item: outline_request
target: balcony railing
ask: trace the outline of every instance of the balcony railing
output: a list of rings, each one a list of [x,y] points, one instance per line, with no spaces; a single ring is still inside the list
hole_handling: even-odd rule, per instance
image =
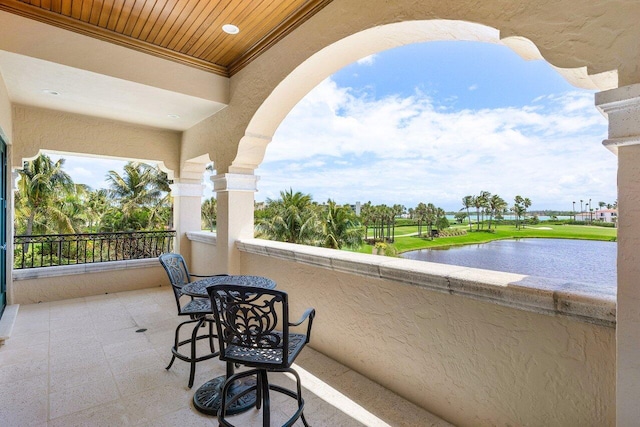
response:
[[[151,231],[129,232],[40,235],[20,235],[14,237],[14,269],[19,269],[103,262],[137,259],[154,258],[165,252],[171,252],[173,247],[173,238],[177,235],[174,230],[167,231]]]

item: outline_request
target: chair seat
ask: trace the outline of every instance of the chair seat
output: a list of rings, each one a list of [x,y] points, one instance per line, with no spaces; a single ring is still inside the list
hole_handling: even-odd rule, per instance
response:
[[[181,314],[185,315],[208,314],[212,314],[213,312],[211,307],[211,303],[209,299],[199,298],[195,298],[180,308]]]
[[[269,364],[282,365],[282,349],[256,348],[247,347],[229,344],[227,347],[225,356],[230,360],[233,360],[248,366],[252,366]],[[289,338],[287,360],[290,366],[293,362],[306,343],[306,335],[302,334],[290,333]],[[273,331],[272,334],[282,338],[282,333]]]

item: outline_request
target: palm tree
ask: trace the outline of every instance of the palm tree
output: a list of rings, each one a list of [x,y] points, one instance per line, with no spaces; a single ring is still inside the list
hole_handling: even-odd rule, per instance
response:
[[[418,236],[420,237],[422,234],[422,224],[425,219],[427,210],[427,205],[424,203],[420,202],[416,207],[414,210],[414,215],[415,215],[414,219],[418,222]]]
[[[480,215],[481,209],[488,207],[488,198],[490,195],[490,193],[486,191],[482,191],[479,196],[472,196],[472,206],[476,207],[477,226],[477,230],[480,231],[480,222],[481,224]]]
[[[491,196],[491,193],[487,191],[482,191],[476,199],[476,203],[475,205],[478,210],[478,204],[482,209],[482,220],[478,222],[478,226],[479,228],[482,222],[482,228],[484,228],[484,213],[488,211],[489,207],[489,200]]]
[[[427,226],[428,234],[429,237],[433,237],[433,228],[437,221],[438,208],[436,208],[432,203],[428,203],[426,207],[425,216],[425,222]]]
[[[343,247],[354,248],[358,247],[362,244],[363,236],[362,230],[355,214],[349,206],[339,206],[333,200],[328,200],[322,223],[322,235],[323,247],[338,249]]]
[[[201,209],[201,215],[207,227],[213,232],[215,228],[217,217],[217,201],[215,197],[211,197],[203,202]]]
[[[448,219],[446,217],[446,212],[441,208],[437,208],[437,213],[436,226],[439,232],[440,231],[450,226]]]
[[[81,232],[85,230],[90,221],[90,213],[86,206],[86,202],[89,194],[90,194],[90,188],[84,184],[75,184],[75,191],[66,195],[63,199],[58,200],[59,208],[61,212],[63,212],[74,233]],[[57,233],[53,229],[48,232]]]
[[[522,204],[524,200],[523,196],[517,195],[516,195],[514,199],[515,204],[512,208],[512,210],[516,216],[516,229],[520,228],[519,223],[520,218],[523,212],[523,209]]]
[[[406,208],[404,205],[396,204],[392,207],[393,213],[392,224],[392,228],[391,237],[393,241],[395,237],[395,218],[401,216],[406,212]]]
[[[490,214],[489,221],[489,230],[491,230],[491,226],[492,220],[495,215],[503,210],[507,205],[506,201],[496,194],[495,194],[490,197],[488,201]]]
[[[386,240],[393,242],[394,237],[395,221],[395,212],[394,208],[389,206],[383,205],[383,209],[382,213],[384,222],[383,227],[386,225]]]
[[[23,170],[19,171],[20,179],[18,183],[18,192],[16,196],[16,222],[24,224],[24,234],[31,235],[35,229],[39,233],[71,233],[75,231],[71,220],[61,208],[62,202],[68,194],[74,194],[76,189],[70,176],[62,170],[65,160],[61,158],[55,164],[46,154],[40,154],[36,159],[24,162]]]
[[[364,228],[364,233],[365,239],[368,239],[368,229],[374,222],[374,215],[372,203],[370,201],[362,205],[360,213],[360,220]]]
[[[469,230],[471,231],[472,226],[471,221],[471,217],[469,211],[470,207],[474,206],[473,205],[473,197],[474,196],[468,195],[462,198],[463,208],[460,209],[461,211],[466,209],[467,216],[469,224]]]
[[[299,192],[293,193],[292,188],[288,191],[282,191],[280,194],[281,198],[275,201],[267,198],[267,209],[269,209],[271,214],[259,222],[257,226],[257,230],[259,234],[274,240],[282,241],[291,243],[310,244],[316,243],[320,234],[318,228],[318,217],[316,205],[312,204],[312,199],[310,195]]]
[[[112,170],[108,172],[107,179],[110,187],[109,195],[118,200],[119,211],[116,217],[115,225],[121,229],[135,229],[139,230],[153,228],[168,221],[168,218],[163,218],[167,213],[169,202],[168,194],[163,194],[168,188],[168,183],[164,174],[164,184],[162,181],[163,173],[156,168],[143,163],[129,162],[124,167],[123,176]]]
[[[112,208],[111,203],[108,197],[108,191],[105,189],[100,189],[89,192],[84,204],[88,221],[89,231],[94,231],[94,229],[100,229],[103,216]]]

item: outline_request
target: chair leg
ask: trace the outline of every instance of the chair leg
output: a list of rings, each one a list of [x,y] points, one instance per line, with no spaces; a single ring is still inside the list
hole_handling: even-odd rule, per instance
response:
[[[262,404],[262,378],[260,374],[257,374],[256,377],[256,409],[260,411]]]
[[[267,374],[267,370],[260,370],[258,374],[260,380],[262,392],[263,412],[263,427],[270,427],[270,405],[269,386]]]
[[[298,404],[299,411],[302,407],[303,409],[304,402],[302,398],[301,381],[298,373],[294,369],[290,368],[285,371],[290,373],[295,377],[296,381],[296,387],[297,395],[296,397]],[[300,412],[300,417],[305,427],[309,427],[309,426],[304,415],[304,411]]]
[[[192,320],[188,320],[181,323],[176,327],[174,341],[174,345],[173,349],[176,353],[177,352],[179,347],[179,332],[182,326],[188,323],[192,323],[194,321]],[[169,370],[174,362],[176,358],[175,352],[169,364],[165,369]]]
[[[190,371],[190,375],[189,379],[188,388],[192,388],[194,381],[196,364],[196,360],[197,340],[198,330],[202,325],[205,319],[203,315],[202,319],[201,317],[193,330],[191,340],[191,350]]]
[[[176,358],[175,354],[174,356],[173,354],[170,362],[168,365],[165,369],[168,370],[170,369]]]
[[[209,341],[210,349],[212,353],[215,353],[215,350],[213,336],[214,338],[213,329],[213,323],[211,320],[207,320],[207,321],[209,324]]]
[[[217,415],[219,426],[234,427],[234,425],[228,422],[225,418],[230,407],[231,407],[239,400],[248,394],[254,391],[257,391],[257,384],[242,389],[240,392],[234,391],[233,396],[229,397],[230,390],[238,381],[244,378],[254,376],[259,377],[260,374],[259,369],[251,369],[230,375],[228,375],[220,392],[220,406]]]

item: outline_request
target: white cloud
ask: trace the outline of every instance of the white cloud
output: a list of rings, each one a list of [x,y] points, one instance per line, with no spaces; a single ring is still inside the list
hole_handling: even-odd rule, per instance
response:
[[[468,89],[469,91],[473,91],[477,89],[478,89],[478,85],[476,84],[474,84],[468,87]]]
[[[367,56],[358,60],[357,63],[357,64],[361,65],[370,66],[374,64],[376,57],[375,53],[371,55]]]
[[[341,203],[370,200],[375,203],[402,203],[411,208],[419,202],[431,202],[446,209],[458,209],[463,196],[486,190],[500,195],[511,203],[517,193],[532,199],[534,209],[570,209],[572,200],[589,198],[611,202],[615,201],[616,158],[599,143],[606,137],[606,121],[593,106],[593,94],[576,92],[538,98],[525,107],[455,111],[449,107],[444,109],[427,96],[419,92],[409,97],[390,96],[383,99],[374,99],[338,85],[328,78],[305,97],[282,123],[267,150],[264,163],[257,172],[261,177],[257,199],[277,198],[281,190],[290,188],[312,194],[317,202],[332,198]]]

